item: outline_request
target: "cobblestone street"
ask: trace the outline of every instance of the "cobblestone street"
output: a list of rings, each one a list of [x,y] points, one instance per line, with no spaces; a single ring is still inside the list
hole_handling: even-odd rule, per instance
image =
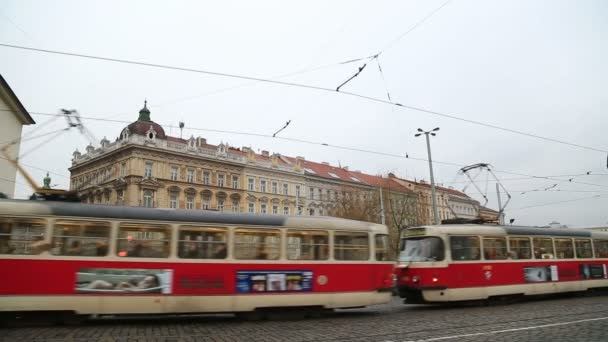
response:
[[[565,298],[530,301],[512,305],[457,307],[441,307],[416,305],[403,305],[396,297],[390,304],[357,310],[344,310],[325,318],[285,321],[244,322],[229,315],[148,318],[105,318],[88,321],[79,326],[49,326],[41,324],[34,326],[7,328],[2,330],[1,341],[213,341],[415,341],[553,341],[593,341],[598,342],[608,340],[608,297],[587,297],[583,298]]]

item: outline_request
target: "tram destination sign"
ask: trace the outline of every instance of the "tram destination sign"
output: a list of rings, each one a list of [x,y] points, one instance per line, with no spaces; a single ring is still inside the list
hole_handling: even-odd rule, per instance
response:
[[[409,237],[422,236],[426,235],[426,228],[410,228],[405,230],[405,237]]]

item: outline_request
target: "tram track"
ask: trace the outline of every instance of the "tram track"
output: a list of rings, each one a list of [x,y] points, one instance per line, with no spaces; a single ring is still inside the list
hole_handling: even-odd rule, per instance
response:
[[[7,329],[2,331],[1,341],[42,341],[70,341],[157,340],[193,341],[214,338],[223,341],[257,340],[310,342],[315,341],[430,341],[453,336],[465,336],[482,332],[517,330],[532,326],[544,326],[570,324],[608,317],[608,302],[572,299],[552,301],[533,301],[520,304],[489,307],[471,307],[455,308],[398,306],[395,300],[390,306],[352,311],[343,311],[326,318],[288,321],[246,322],[227,316],[164,317],[161,323],[156,318],[107,318],[89,321],[81,326],[71,327],[39,327],[23,329],[24,334],[18,334],[19,329]],[[571,307],[574,312],[565,312],[559,307]]]

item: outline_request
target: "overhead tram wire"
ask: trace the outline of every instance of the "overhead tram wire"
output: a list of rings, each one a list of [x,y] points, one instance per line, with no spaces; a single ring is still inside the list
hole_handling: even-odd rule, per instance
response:
[[[371,101],[400,107],[437,116],[448,118],[486,127],[504,131],[520,135],[575,147],[603,153],[608,153],[607,149],[598,148],[572,143],[565,141],[507,128],[474,120],[464,118],[427,109],[421,107],[406,105],[356,93],[341,91],[337,92],[335,89],[311,85],[281,81],[241,75],[218,72],[189,68],[142,62],[120,59],[103,57],[50,50],[29,47],[0,43],[0,46],[17,49],[76,57],[136,65],[165,69],[205,74],[223,77],[242,79],[267,83],[301,88],[347,95],[364,99]]]
[[[527,209],[546,206],[564,203],[573,202],[591,199],[596,198],[604,198],[608,197],[608,195],[595,195],[593,196],[585,197],[581,198],[568,200],[553,202],[546,203],[542,204],[526,206],[517,208],[509,209],[509,211],[513,211]]]
[[[325,143],[295,138],[281,137],[272,137],[272,135],[247,132],[232,131],[224,130],[189,127],[192,130],[219,133],[239,135],[278,139],[313,145],[331,147],[338,149],[377,155],[405,159],[410,159],[424,162],[428,162],[428,159],[383,152],[363,149]],[[523,179],[543,179],[573,183],[587,185],[602,187],[608,187],[608,185],[573,181],[558,179],[553,178],[561,176],[542,176],[530,175],[494,169],[493,171],[498,172],[517,175],[526,177]],[[87,119],[97,121],[110,122],[126,124],[130,124],[130,121],[80,116],[81,119]],[[434,163],[451,166],[462,167],[467,165],[457,163],[438,161],[434,161]],[[28,112],[31,114],[52,116],[61,114],[35,112]],[[177,128],[177,126],[169,125],[162,125],[166,127]],[[10,111],[12,110],[0,109],[0,111]],[[565,176],[574,176],[572,175],[562,175]]]

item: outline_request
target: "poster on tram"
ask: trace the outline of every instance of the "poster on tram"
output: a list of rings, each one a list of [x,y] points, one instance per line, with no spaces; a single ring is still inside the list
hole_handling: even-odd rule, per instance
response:
[[[75,290],[78,293],[127,293],[134,294],[157,293],[168,294],[172,293],[172,270],[162,269],[151,269],[97,268],[82,268],[76,273]]]
[[[238,293],[272,292],[297,291],[299,292],[311,291],[312,287],[313,271],[238,271],[236,277],[236,289]]]
[[[554,265],[550,266],[539,266],[525,267],[523,268],[524,272],[525,281],[529,283],[538,282],[558,281],[557,266]]]

